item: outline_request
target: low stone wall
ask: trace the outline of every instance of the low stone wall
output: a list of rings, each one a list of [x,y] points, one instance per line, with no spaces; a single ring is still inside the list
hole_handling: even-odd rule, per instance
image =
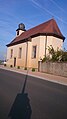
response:
[[[39,67],[38,68],[40,72],[44,72],[49,73],[56,75],[64,76],[67,77],[67,63],[56,63],[46,62],[48,63],[44,62],[45,63],[39,62]]]

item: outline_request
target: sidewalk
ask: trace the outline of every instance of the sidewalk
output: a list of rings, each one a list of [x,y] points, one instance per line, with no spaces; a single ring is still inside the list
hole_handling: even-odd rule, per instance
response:
[[[25,74],[26,76],[27,72],[29,76],[37,77],[38,78],[49,81],[60,84],[65,85],[67,86],[67,78],[65,77],[58,76],[50,74],[38,72],[37,71],[33,72],[30,70],[26,71],[28,70],[19,69],[15,68],[5,67],[0,65],[0,69],[3,69],[15,72],[23,74]]]

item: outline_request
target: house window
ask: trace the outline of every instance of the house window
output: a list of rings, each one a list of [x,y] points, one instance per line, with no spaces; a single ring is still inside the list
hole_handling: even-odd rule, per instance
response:
[[[32,58],[36,58],[36,50],[37,46],[33,46],[32,49]]]
[[[13,49],[11,49],[11,54],[10,58],[14,57],[13,56]]]
[[[21,58],[22,54],[22,48],[19,48],[19,58]]]

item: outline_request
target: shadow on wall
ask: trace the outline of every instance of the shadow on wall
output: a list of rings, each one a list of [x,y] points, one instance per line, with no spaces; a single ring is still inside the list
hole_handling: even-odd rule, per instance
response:
[[[31,119],[31,114],[32,112],[30,104],[30,101],[28,97],[28,93],[23,92],[25,91],[25,89],[27,80],[28,72],[27,75],[26,74],[24,85],[21,93],[19,94],[17,94],[17,95],[11,109],[9,113],[8,117],[10,117],[10,119]]]

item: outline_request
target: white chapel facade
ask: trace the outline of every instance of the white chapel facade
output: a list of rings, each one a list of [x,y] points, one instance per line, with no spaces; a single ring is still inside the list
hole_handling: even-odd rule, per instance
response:
[[[38,61],[46,55],[48,54],[48,46],[52,45],[55,50],[57,50],[57,48],[62,49],[63,43],[63,42],[65,38],[62,34],[55,20],[53,19],[50,20],[39,25],[35,27],[28,30],[25,29],[25,25],[23,24],[19,24],[18,29],[16,31],[16,35],[15,39],[13,39],[11,43],[7,44],[7,64],[8,66],[12,65],[14,67],[20,66],[21,67],[34,68],[38,68]]]

